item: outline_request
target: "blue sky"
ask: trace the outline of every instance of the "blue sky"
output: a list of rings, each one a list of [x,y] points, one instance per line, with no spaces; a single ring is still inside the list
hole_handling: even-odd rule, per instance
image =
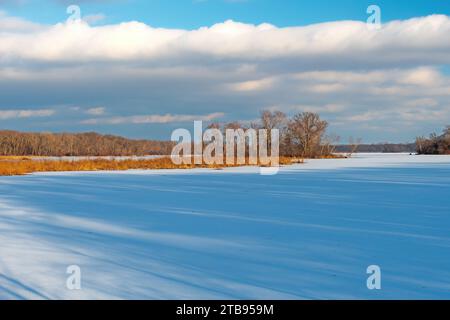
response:
[[[128,0],[99,0],[95,1],[45,0],[22,0],[17,2],[13,0],[7,0],[3,8],[12,14],[26,18],[33,21],[45,23],[56,23],[65,20],[65,8],[70,4],[78,4],[82,9],[82,13],[88,15],[102,13],[107,17],[102,23],[117,23],[125,21],[137,20],[158,27],[179,28],[190,29],[212,24],[230,19],[242,22],[258,24],[265,22],[271,23],[281,27],[303,25],[327,21],[344,20],[356,20],[365,21],[367,17],[365,10],[370,4],[375,4],[383,8],[383,20],[388,21],[435,14],[450,14],[450,2],[437,0],[426,1],[422,0],[379,0],[375,1],[357,0],[316,0],[312,1],[298,0]]]
[[[416,136],[442,130],[450,118],[450,1],[381,1],[201,0],[162,0],[142,1],[102,0],[92,1],[40,0],[0,0],[0,129],[36,131],[95,131],[139,138],[169,139],[172,130],[181,127],[191,128],[193,119],[223,123],[236,120],[247,123],[255,120],[261,110],[281,110],[290,115],[303,111],[314,111],[330,122],[330,133],[341,136],[344,143],[349,136],[360,137],[366,142],[394,141],[412,141]],[[375,31],[365,24],[369,4],[379,5],[383,26]],[[66,7],[71,4],[79,5],[84,23],[67,23]]]

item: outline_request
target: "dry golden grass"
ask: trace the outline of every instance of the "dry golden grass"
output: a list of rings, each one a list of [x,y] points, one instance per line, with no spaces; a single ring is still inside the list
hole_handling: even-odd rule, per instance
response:
[[[113,171],[139,169],[147,170],[156,169],[182,169],[205,168],[211,168],[218,169],[228,167],[233,167],[238,165],[211,165],[204,164],[200,165],[190,164],[175,165],[169,157],[155,158],[156,159],[134,160],[130,159],[124,160],[94,159],[79,160],[73,161],[59,160],[47,160],[43,159],[37,160],[27,157],[0,157],[0,176],[8,176],[29,174],[35,172],[58,172],[81,171]],[[284,157],[280,157],[280,165],[289,165],[295,163],[302,163],[303,159]]]
[[[0,161],[13,160],[31,160],[35,157],[29,156],[0,156]]]

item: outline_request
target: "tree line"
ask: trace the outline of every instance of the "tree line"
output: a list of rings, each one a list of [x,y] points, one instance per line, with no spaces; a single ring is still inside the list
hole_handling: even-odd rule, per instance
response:
[[[13,131],[0,131],[0,155],[7,156],[123,156],[164,155],[170,154],[173,144],[172,142],[147,140],[133,140],[111,135],[102,135],[94,132],[84,133],[28,133]]]
[[[224,124],[214,123],[207,128],[221,129],[224,135],[227,129],[231,129],[235,130],[240,129],[265,129],[269,138],[271,137],[272,130],[277,129],[280,134],[280,155],[287,157],[297,157],[312,158],[328,156],[332,154],[335,150],[334,144],[340,139],[335,136],[327,136],[326,131],[328,127],[328,122],[321,119],[317,113],[307,112],[303,112],[290,117],[279,111],[268,111],[266,110],[261,112],[259,120],[246,125],[239,122],[233,122]]]
[[[362,145],[360,139],[355,140],[350,139],[347,145],[339,144],[340,138],[334,135],[327,135],[328,122],[321,119],[317,113],[307,112],[302,112],[290,117],[279,111],[262,111],[259,120],[246,125],[240,122],[232,122],[223,124],[213,123],[207,128],[221,129],[224,133],[227,129],[266,129],[269,137],[273,129],[278,129],[280,133],[280,155],[287,157],[302,157],[306,158],[327,157],[336,152],[352,153],[357,151],[362,152],[411,152],[415,151],[419,154],[450,154],[450,125],[445,129],[441,135],[431,134],[428,138],[418,137],[415,143],[407,144],[370,144]],[[168,141],[146,140],[134,140],[112,135],[102,135],[94,132],[82,133],[28,133],[6,130],[2,130],[0,134],[0,155],[5,156],[117,156],[170,155],[175,143]]]
[[[102,135],[94,132],[84,133],[28,133],[4,130],[0,132],[0,155],[7,156],[115,156],[170,155],[175,142],[147,140],[134,140],[112,135]],[[280,133],[280,155],[285,156],[314,158],[330,155],[335,151],[335,143],[339,138],[325,135],[328,123],[320,118],[318,114],[310,112],[299,113],[290,118],[285,114],[279,111],[262,111],[259,120],[246,126],[239,122],[233,122],[224,124],[212,123],[209,127],[223,130],[232,129],[266,129],[269,137],[273,129],[278,129]]]
[[[411,153],[416,151],[416,143],[377,143],[375,144],[359,144],[357,150],[358,152],[369,153]],[[350,145],[336,145],[336,152],[347,153],[351,152],[352,146]]]
[[[450,154],[450,126],[447,126],[441,135],[437,135],[436,133],[431,134],[429,138],[421,137],[416,138],[416,150],[418,154]]]

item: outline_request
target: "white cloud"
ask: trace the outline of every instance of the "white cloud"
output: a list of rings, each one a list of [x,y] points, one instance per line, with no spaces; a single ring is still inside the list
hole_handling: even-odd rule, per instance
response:
[[[327,104],[323,105],[304,105],[284,106],[286,107],[278,106],[273,106],[266,109],[273,111],[279,110],[281,109],[286,112],[292,113],[305,112],[314,112],[322,114],[329,114],[338,113],[344,111],[347,107],[343,104]]]
[[[50,109],[40,109],[38,110],[0,110],[0,120],[3,120],[19,118],[44,117],[48,117],[51,116],[55,114],[55,111]]]
[[[438,85],[443,81],[441,74],[437,71],[431,68],[423,67],[424,68],[419,68],[406,73],[401,81],[402,83],[416,85],[421,85],[430,87]]]
[[[6,55],[12,59],[21,59],[37,61],[99,61],[136,60],[157,61],[171,59],[191,62],[200,56],[204,59],[225,59],[231,61],[256,61],[288,59],[301,60],[304,66],[316,66],[320,63],[326,66],[353,64],[364,66],[422,63],[427,64],[450,63],[448,35],[450,31],[450,18],[443,15],[433,15],[426,17],[390,22],[377,31],[369,30],[364,22],[344,21],[324,23],[301,27],[278,28],[270,24],[252,25],[229,21],[191,31],[178,29],[154,28],[139,22],[128,22],[115,25],[92,27],[85,23],[59,24],[36,29],[29,28],[27,33],[23,33],[23,22],[10,24],[9,32],[0,34],[0,55]],[[3,16],[0,19],[0,25],[13,18]]]
[[[206,115],[174,115],[170,114],[162,115],[144,115],[128,116],[105,118],[100,118],[90,119],[82,121],[82,124],[90,125],[101,124],[115,125],[122,124],[161,124],[182,122],[201,121],[211,121],[224,116],[224,113],[213,113]]]
[[[44,29],[44,26],[36,23],[31,22],[21,18],[8,16],[5,12],[0,10],[0,29],[3,34],[9,32],[17,34],[24,33],[32,33],[37,32]]]
[[[90,115],[101,115],[105,114],[106,109],[103,107],[96,107],[94,108],[90,108],[86,110],[86,113]]]
[[[236,83],[229,86],[232,90],[245,92],[246,91],[259,91],[267,89],[273,86],[275,82],[275,78],[264,78],[266,79],[253,80],[242,82]]]

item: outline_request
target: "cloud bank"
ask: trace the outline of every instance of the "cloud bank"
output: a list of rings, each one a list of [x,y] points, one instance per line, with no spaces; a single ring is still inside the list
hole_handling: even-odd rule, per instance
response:
[[[83,21],[76,23],[63,23],[44,27],[21,19],[2,16],[0,23],[6,30],[1,33],[0,42],[0,54],[14,60],[55,63],[60,62],[136,61],[143,62],[167,61],[184,65],[186,63],[203,63],[204,59],[213,62],[218,60],[230,62],[258,62],[288,60],[301,61],[305,68],[311,68],[319,64],[329,67],[351,66],[357,63],[364,67],[421,64],[448,64],[450,60],[448,53],[450,46],[448,35],[450,31],[450,18],[443,15],[436,15],[402,21],[394,21],[383,26],[381,30],[371,30],[366,23],[354,21],[344,21],[325,23],[301,27],[278,28],[270,24],[252,25],[229,21],[191,31],[174,29],[155,28],[139,22],[130,22],[106,26],[92,27]]]
[[[353,134],[372,140],[380,139],[387,140],[413,139],[415,134],[421,134],[445,125],[445,119],[450,119],[450,84],[448,73],[450,62],[450,16],[436,15],[386,23],[380,30],[369,29],[365,23],[354,21],[339,21],[299,27],[279,28],[270,24],[253,25],[229,21],[194,30],[156,28],[139,22],[128,22],[115,25],[91,26],[86,22],[41,25],[2,13],[0,17],[0,84],[4,91],[0,103],[0,110],[14,104],[19,110],[32,103],[42,109],[50,105],[79,105],[93,110],[73,119],[73,129],[94,129],[98,126],[111,131],[119,125],[124,134],[131,134],[139,126],[193,121],[197,115],[198,120],[246,120],[255,118],[261,109],[276,108],[290,113],[307,110],[321,112],[332,124],[332,130],[341,135]],[[158,127],[162,137],[170,135]],[[92,104],[106,107],[93,108]],[[59,108],[57,114],[65,114]]]

